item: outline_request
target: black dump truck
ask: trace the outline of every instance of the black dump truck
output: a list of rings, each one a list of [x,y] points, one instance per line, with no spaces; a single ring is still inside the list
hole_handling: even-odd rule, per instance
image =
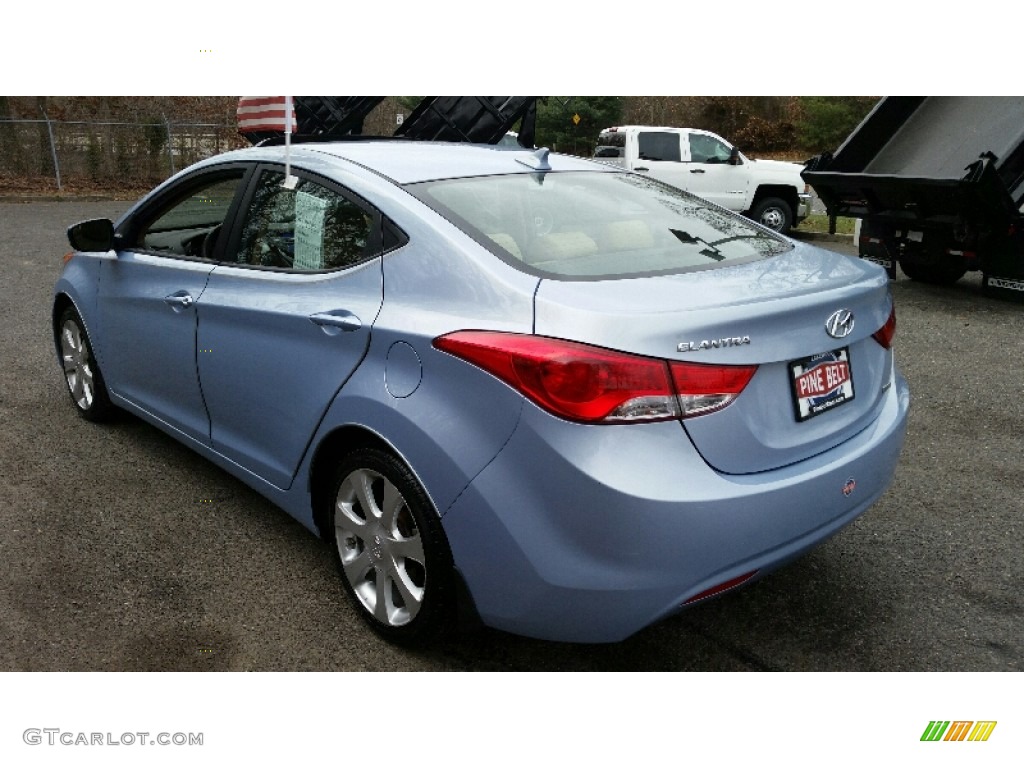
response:
[[[535,130],[537,97],[504,96],[431,96],[422,98],[412,112],[396,129],[393,136],[413,140],[430,140],[498,144],[513,126],[519,122],[518,143],[532,149]],[[383,96],[295,96],[293,100],[297,125],[297,141],[356,139],[362,136],[364,119],[384,100]],[[243,131],[250,143],[277,142],[283,140],[283,131]]]
[[[1024,97],[887,97],[882,99],[836,151],[811,158],[802,175],[824,202],[830,215],[860,218],[858,245],[861,257],[882,264],[894,278],[897,264],[910,279],[937,284],[952,284],[970,270],[981,270],[987,294],[1024,302]]]

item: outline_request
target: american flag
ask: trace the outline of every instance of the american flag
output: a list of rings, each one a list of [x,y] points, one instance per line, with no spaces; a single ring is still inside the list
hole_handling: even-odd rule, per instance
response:
[[[240,133],[247,133],[261,131],[286,131],[287,108],[291,105],[291,133],[296,131],[296,120],[294,107],[289,97],[279,96],[245,96],[240,98],[237,110],[238,126]]]

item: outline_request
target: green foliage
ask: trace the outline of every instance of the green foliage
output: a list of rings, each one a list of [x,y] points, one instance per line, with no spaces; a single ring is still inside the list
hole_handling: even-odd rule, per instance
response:
[[[424,98],[423,96],[396,96],[398,97],[393,97],[395,101],[406,113],[411,113],[419,104]]]
[[[114,152],[114,157],[117,175],[122,178],[128,177],[133,172],[134,161],[138,154],[136,146],[122,133],[117,136],[115,141]]]
[[[801,148],[814,152],[833,151],[838,148],[847,137],[867,114],[877,101],[876,97],[800,97],[801,118],[797,122],[797,137]]]
[[[597,138],[601,130],[621,122],[623,111],[623,99],[619,97],[580,97],[551,96],[540,99],[537,110],[536,146],[545,146],[560,152],[590,157],[596,145]],[[572,119],[578,115],[578,123]]]
[[[167,128],[160,116],[150,115],[144,118],[145,121],[142,127],[142,131],[148,153],[151,158],[155,158],[161,155],[167,140]]]
[[[804,232],[829,233],[829,216],[821,214],[811,214],[801,222],[798,229]],[[854,231],[855,219],[844,217],[837,217],[835,234],[852,235]]]
[[[644,96],[625,98],[624,124],[632,124],[704,129],[718,134],[744,151],[766,152],[789,151],[794,149],[798,100],[794,97],[770,96]]]
[[[737,146],[749,151],[769,152],[773,151],[790,150],[794,145],[795,126],[790,122],[782,120],[772,120],[753,115],[748,118],[745,125],[735,131],[732,135],[732,142]]]

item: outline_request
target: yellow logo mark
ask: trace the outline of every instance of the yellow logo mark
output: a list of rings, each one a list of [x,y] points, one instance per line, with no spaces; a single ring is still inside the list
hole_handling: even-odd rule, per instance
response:
[[[966,739],[970,741],[987,741],[998,721],[978,721]]]

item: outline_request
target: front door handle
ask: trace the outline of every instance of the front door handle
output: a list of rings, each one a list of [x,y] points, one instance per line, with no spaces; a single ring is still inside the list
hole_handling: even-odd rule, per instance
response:
[[[698,173],[702,174],[706,172],[702,169],[692,169],[691,168],[690,173]]]
[[[634,171],[645,171],[643,172],[649,171],[649,167],[641,167],[639,166],[634,168]]]
[[[310,316],[310,320],[315,324],[320,326],[326,333],[337,333],[337,329],[348,332],[359,330],[362,326],[361,320],[357,316],[346,310],[331,310],[333,311],[317,313]]]
[[[181,290],[165,297],[164,302],[171,306],[176,311],[180,311],[188,308],[192,306],[194,302],[193,298],[187,291]]]

